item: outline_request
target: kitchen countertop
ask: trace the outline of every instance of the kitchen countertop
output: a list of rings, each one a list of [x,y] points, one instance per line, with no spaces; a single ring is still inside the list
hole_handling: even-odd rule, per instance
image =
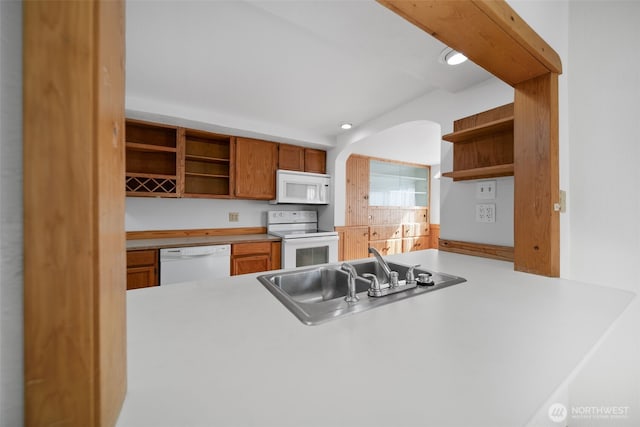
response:
[[[511,263],[429,250],[387,257],[400,263],[420,263],[422,267],[467,278],[468,282],[314,326],[305,326],[256,280],[257,274],[127,291],[128,393],[118,422],[118,427],[203,426],[475,426],[510,427],[527,425],[541,408],[577,371],[632,300],[633,293],[606,287],[515,272]]]
[[[126,245],[126,250],[158,249],[176,247],[197,246],[216,245],[240,243],[271,241],[280,241],[282,238],[266,234],[249,234],[245,235],[204,236],[179,237],[175,238],[157,238],[149,239],[127,240]]]

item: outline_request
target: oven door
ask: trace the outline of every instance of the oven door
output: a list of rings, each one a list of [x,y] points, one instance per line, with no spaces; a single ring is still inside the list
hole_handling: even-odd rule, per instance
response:
[[[330,263],[334,263],[338,261],[338,236],[317,236],[319,237],[288,238],[282,239],[282,268],[291,268]]]

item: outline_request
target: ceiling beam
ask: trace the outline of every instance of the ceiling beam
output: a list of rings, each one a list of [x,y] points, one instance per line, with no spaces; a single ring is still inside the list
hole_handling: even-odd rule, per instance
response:
[[[562,74],[562,65],[559,55],[504,1],[471,0],[464,1],[436,0],[409,1],[405,0],[378,0],[378,2],[414,24],[448,46],[463,53],[472,61],[503,81],[512,86],[549,73]]]

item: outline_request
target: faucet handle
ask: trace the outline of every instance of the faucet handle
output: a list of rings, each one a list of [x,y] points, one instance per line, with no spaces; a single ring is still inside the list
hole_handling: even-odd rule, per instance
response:
[[[416,282],[414,273],[414,269],[417,267],[420,267],[420,264],[416,264],[418,265],[412,265],[408,270],[406,274],[406,283],[408,284],[412,284]]]
[[[380,291],[380,284],[378,279],[376,275],[369,273],[363,273],[362,276],[369,279],[371,283],[370,288],[370,290],[376,291]]]

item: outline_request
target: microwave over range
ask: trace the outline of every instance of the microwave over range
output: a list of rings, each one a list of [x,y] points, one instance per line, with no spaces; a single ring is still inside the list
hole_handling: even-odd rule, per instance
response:
[[[313,173],[282,170],[277,170],[276,177],[276,199],[270,202],[273,204],[281,203],[294,204],[328,204],[329,200],[331,179],[329,175]]]

